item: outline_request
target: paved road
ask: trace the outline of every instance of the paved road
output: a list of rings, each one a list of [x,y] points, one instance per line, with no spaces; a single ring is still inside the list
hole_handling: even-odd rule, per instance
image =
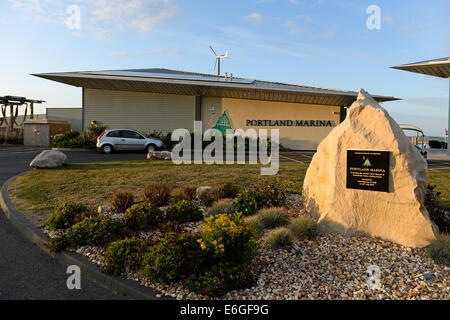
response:
[[[118,299],[115,295],[109,291],[82,277],[81,282],[82,290],[68,290],[66,286],[67,275],[66,270],[67,266],[64,266],[34,245],[19,233],[0,210],[0,299]],[[7,179],[27,169],[28,163],[42,150],[33,148],[5,147],[0,145],[0,186],[4,183]],[[77,156],[73,156],[73,160],[78,160]]]
[[[436,160],[432,159],[434,160],[428,160],[428,163],[429,169],[441,171],[450,172],[450,160]]]
[[[310,163],[315,152],[280,152],[280,161],[298,161],[303,162]],[[450,160],[433,158],[427,160],[429,169],[432,170],[436,170],[441,171],[450,172]]]

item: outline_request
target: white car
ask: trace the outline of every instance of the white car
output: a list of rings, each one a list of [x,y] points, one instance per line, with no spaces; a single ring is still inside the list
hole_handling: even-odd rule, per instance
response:
[[[102,150],[104,153],[108,154],[115,150],[139,150],[146,151],[147,153],[163,146],[163,142],[161,140],[153,138],[148,138],[140,132],[135,130],[129,129],[113,129],[111,130],[105,130],[97,139],[97,148]]]

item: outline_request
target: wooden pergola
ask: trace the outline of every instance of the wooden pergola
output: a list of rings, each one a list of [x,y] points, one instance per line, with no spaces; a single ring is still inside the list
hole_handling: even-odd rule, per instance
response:
[[[24,122],[27,118],[29,108],[30,112],[30,119],[34,119],[34,104],[40,104],[46,102],[42,100],[38,100],[28,99],[24,97],[12,96],[0,96],[0,106],[1,110],[0,125],[1,127],[4,123],[6,125],[5,140],[5,144],[7,141],[9,133],[13,131],[15,125],[18,127],[22,127]],[[23,119],[21,123],[17,123],[17,119],[19,115],[19,109],[23,106],[25,107]],[[9,107],[9,119],[7,116],[7,111]]]

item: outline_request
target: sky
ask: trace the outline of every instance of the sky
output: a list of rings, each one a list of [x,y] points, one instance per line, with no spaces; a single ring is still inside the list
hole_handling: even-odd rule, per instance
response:
[[[210,44],[218,54],[229,52],[230,58],[222,60],[221,71],[231,73],[235,76],[343,90],[358,91],[361,87],[373,94],[399,97],[401,101],[388,102],[382,105],[398,123],[412,124],[421,127],[428,136],[443,136],[448,124],[449,100],[449,80],[406,72],[389,68],[396,65],[450,56],[450,0],[387,1],[375,0],[248,0],[242,1],[188,0],[0,0],[0,38],[3,44],[0,53],[0,95],[13,95],[45,100],[45,104],[37,108],[36,113],[45,113],[45,107],[81,107],[81,89],[31,76],[35,73],[142,68],[165,68],[214,74],[215,58],[209,48]]]

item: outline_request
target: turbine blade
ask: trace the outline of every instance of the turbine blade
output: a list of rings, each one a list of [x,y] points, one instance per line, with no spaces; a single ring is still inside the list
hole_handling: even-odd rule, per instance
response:
[[[210,48],[214,54],[216,57],[217,55],[213,48],[212,47],[211,45]]]

